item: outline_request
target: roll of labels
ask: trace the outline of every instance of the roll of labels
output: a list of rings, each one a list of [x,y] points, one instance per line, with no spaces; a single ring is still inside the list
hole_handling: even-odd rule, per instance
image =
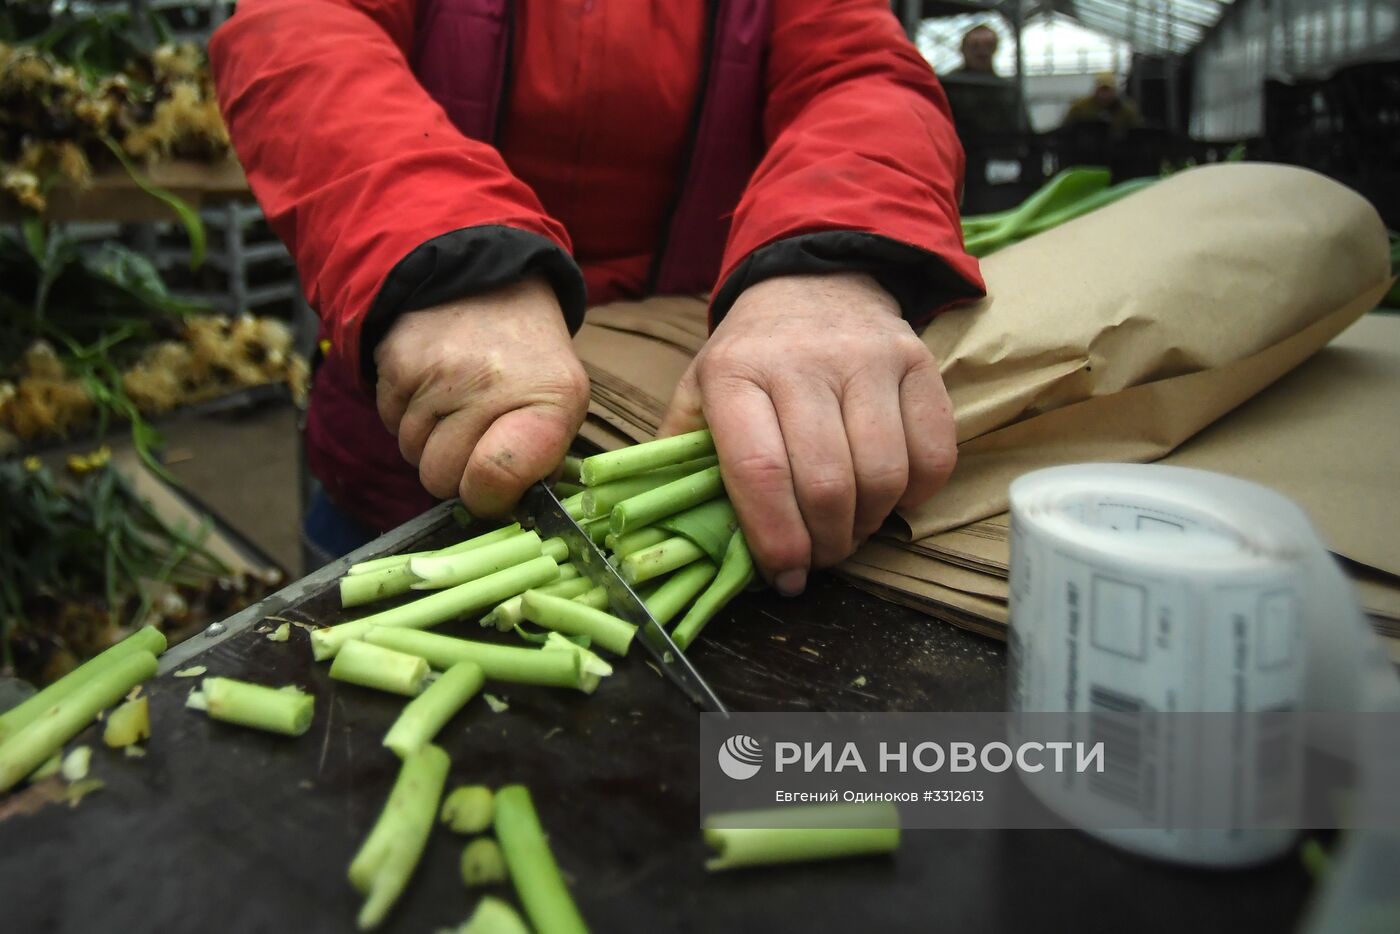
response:
[[[1296,806],[1303,792],[1305,754],[1311,744],[1355,770],[1352,828],[1365,828],[1367,808],[1387,806],[1400,792],[1394,755],[1381,755],[1385,728],[1400,710],[1400,684],[1356,603],[1350,584],[1300,509],[1286,498],[1259,485],[1212,473],[1169,466],[1086,464],[1035,471],[1011,484],[1010,709],[1019,714],[1071,712],[1081,724],[1101,715],[1111,722],[1151,724],[1135,734],[1109,731],[1109,765],[1132,770],[1109,781],[1026,780],[1034,794],[1069,823],[1134,853],[1186,864],[1217,867],[1245,866],[1277,857],[1293,845],[1299,832],[1284,821],[1268,828],[1249,824],[1248,813]],[[1397,855],[1395,827],[1351,830],[1349,858]],[[1205,744],[1212,718],[1188,716],[1196,711],[1234,715],[1234,744]],[[1329,909],[1329,929],[1346,913],[1377,901],[1353,890]],[[1105,828],[1104,813],[1130,807],[1137,821]],[[1310,712],[1321,713],[1333,729],[1312,730]],[[1365,873],[1352,872],[1344,883],[1365,888]],[[1399,860],[1386,876],[1400,890]]]

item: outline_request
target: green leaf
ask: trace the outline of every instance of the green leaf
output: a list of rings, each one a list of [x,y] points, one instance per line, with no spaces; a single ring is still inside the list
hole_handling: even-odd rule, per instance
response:
[[[116,157],[131,178],[143,191],[168,205],[177,215],[185,228],[191,245],[190,269],[198,269],[202,264],[206,251],[206,236],[204,226],[197,212],[176,195],[151,183],[139,170],[116,142],[109,137],[103,137],[103,141]]]

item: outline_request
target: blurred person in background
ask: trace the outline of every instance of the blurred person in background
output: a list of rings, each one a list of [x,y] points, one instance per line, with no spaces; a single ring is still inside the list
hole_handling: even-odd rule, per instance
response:
[[[964,65],[944,77],[944,84],[960,139],[967,145],[987,136],[1008,136],[1019,133],[1028,127],[1014,82],[997,74],[994,61],[999,44],[998,34],[991,26],[984,23],[971,28],[963,37],[960,48]]]
[[[1130,129],[1142,126],[1143,122],[1140,112],[1134,102],[1120,93],[1118,79],[1112,72],[1105,72],[1096,76],[1092,93],[1076,100],[1071,104],[1064,121],[1065,125],[1088,123],[1102,123],[1109,126],[1111,138],[1122,139]]]

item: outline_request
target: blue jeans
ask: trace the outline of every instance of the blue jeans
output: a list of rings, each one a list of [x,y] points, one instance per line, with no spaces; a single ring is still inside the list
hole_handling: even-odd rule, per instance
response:
[[[335,504],[330,499],[318,485],[313,493],[302,522],[302,538],[310,555],[311,567],[320,567],[360,547],[378,537],[379,533],[351,517]]]

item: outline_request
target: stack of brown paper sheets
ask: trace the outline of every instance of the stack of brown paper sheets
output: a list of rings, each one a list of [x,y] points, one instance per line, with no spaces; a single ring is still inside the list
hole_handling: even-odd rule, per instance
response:
[[[1300,502],[1353,576],[1362,605],[1400,648],[1400,502],[1393,484],[1400,471],[1400,439],[1389,404],[1400,395],[1400,318],[1364,314],[1390,286],[1388,242],[1376,212],[1353,192],[1310,172],[1273,165],[1212,166],[1180,174],[1115,205],[985,259],[988,299],[940,316],[922,335],[940,362],[955,407],[960,463],[948,487],[923,508],[902,514],[840,569],[861,587],[967,628],[1000,638],[1007,622],[1007,485],[1022,472],[1056,464],[1093,461],[1168,463],[1224,472],[1270,486]],[[705,304],[700,299],[668,298],[593,308],[575,343],[594,385],[584,436],[606,449],[651,438],[659,425],[671,392],[706,336]]]

